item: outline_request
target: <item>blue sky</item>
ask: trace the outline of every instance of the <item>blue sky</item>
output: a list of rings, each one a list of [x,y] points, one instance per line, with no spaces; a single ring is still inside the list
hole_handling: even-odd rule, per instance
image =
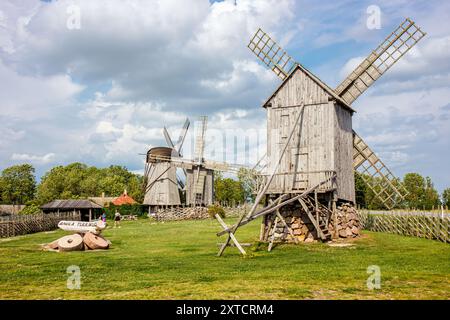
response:
[[[2,86],[0,93],[0,169],[23,162],[33,163],[39,177],[53,166],[78,161],[99,166],[121,164],[136,172],[143,171],[143,154],[150,146],[165,145],[161,131],[164,124],[175,137],[187,116],[194,122],[197,116],[205,114],[209,116],[209,135],[208,156],[217,160],[241,161],[245,148],[253,155],[264,152],[265,111],[259,106],[279,84],[279,80],[253,57],[245,45],[259,26],[273,36],[296,59],[330,85],[334,87],[395,28],[408,16],[429,34],[417,46],[362,96],[355,103],[354,127],[398,177],[408,172],[417,172],[431,177],[439,190],[450,186],[450,128],[450,3],[441,1],[408,1],[404,0],[362,1],[249,1],[223,1],[211,3],[207,0],[163,1],[114,1],[108,0],[10,1],[0,2],[0,79]],[[381,29],[367,29],[367,7],[377,5],[381,11]],[[80,28],[71,29],[66,26],[75,7],[80,12]],[[233,147],[234,136],[238,139],[249,135],[249,146]],[[189,157],[192,147],[192,139],[188,139],[184,154]],[[224,134],[227,142],[216,147]]]

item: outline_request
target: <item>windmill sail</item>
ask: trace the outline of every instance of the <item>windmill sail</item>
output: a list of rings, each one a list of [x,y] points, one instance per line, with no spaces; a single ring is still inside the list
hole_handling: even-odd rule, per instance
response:
[[[392,173],[362,139],[353,130],[353,145],[354,149],[353,154],[353,165],[355,170],[359,173],[366,184],[371,190],[375,196],[386,208],[390,209],[394,208],[397,204],[403,200],[407,193],[407,192],[403,185]]]
[[[205,142],[204,140],[207,126],[207,117],[205,116],[201,116],[200,119],[201,124],[199,128],[197,128],[195,145],[194,158],[195,161],[200,163],[203,162],[203,154],[204,150]]]
[[[390,68],[418,42],[426,35],[413,21],[407,18],[400,26],[385,39],[383,43],[379,46],[335,89],[337,94],[349,104],[353,103],[358,97]]]
[[[283,80],[286,78],[297,64],[275,41],[271,39],[269,35],[259,28],[248,44],[248,48],[265,64],[279,77]]]
[[[179,139],[178,140],[175,146],[175,148],[180,156],[181,154],[181,149],[185,139],[190,123],[189,119],[187,118],[180,133]]]

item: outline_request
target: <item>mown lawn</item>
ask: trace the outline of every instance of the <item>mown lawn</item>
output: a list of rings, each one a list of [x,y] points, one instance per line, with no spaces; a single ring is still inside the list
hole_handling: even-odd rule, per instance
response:
[[[216,257],[217,245],[223,238],[218,239],[214,233],[220,229],[216,222],[211,220],[157,223],[147,220],[125,222],[121,229],[107,229],[103,234],[113,242],[111,250],[63,253],[41,251],[41,246],[67,233],[60,231],[36,234],[9,239],[0,239],[0,299],[7,299],[450,299],[450,245],[439,242],[380,233],[367,232],[350,247],[333,247],[320,243],[277,246],[270,254],[264,245],[248,248],[248,257],[241,257],[236,248],[228,248],[223,257]],[[77,264],[81,270],[81,290],[68,290],[66,284],[67,278],[66,267]],[[371,265],[378,265],[381,269],[381,290],[367,290],[367,267]],[[256,242],[259,231],[259,224],[255,222],[240,229],[236,236],[242,242]],[[226,219],[227,223],[231,224],[233,219]]]

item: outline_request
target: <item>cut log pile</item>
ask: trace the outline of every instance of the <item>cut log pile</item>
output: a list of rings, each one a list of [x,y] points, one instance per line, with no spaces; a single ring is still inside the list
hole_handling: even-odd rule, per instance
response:
[[[286,206],[281,209],[280,213],[284,220],[284,222],[274,214],[267,216],[265,220],[262,235],[262,241],[269,241],[280,242],[314,242],[321,240],[314,225],[305,212],[299,206]],[[343,204],[337,207],[336,214],[336,228],[337,232],[335,232],[335,225],[330,212],[327,213],[321,212],[322,220],[328,221],[328,232],[324,229],[321,230],[330,234],[334,238],[350,238],[357,237],[360,232],[360,223],[355,208],[349,204]]]
[[[347,203],[345,203],[337,207],[336,214],[337,223],[336,224],[336,229],[335,231],[333,220],[329,225],[329,229],[330,233],[340,238],[353,238],[359,236],[361,227],[356,208],[351,205]]]

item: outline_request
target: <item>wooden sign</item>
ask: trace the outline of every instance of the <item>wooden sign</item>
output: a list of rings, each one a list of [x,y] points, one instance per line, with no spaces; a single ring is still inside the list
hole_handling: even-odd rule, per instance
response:
[[[95,233],[99,233],[104,229],[106,228],[106,223],[102,221],[91,222],[75,221],[61,221],[57,224],[59,228],[66,231],[70,231],[80,233],[85,233],[90,232]]]

